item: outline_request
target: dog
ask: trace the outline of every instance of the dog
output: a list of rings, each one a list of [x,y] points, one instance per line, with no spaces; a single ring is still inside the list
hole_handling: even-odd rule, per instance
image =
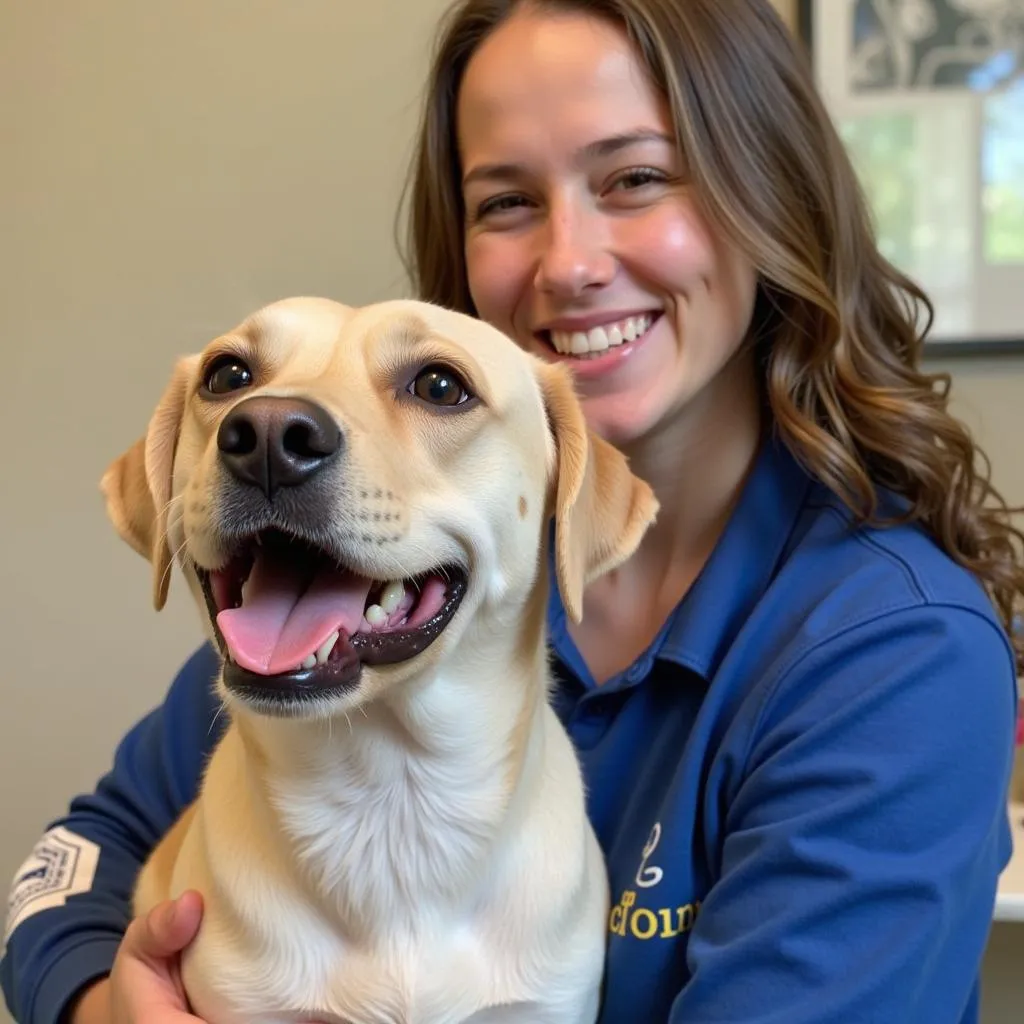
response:
[[[178,364],[142,438],[108,467],[101,484],[109,515],[121,537],[152,563],[155,607],[162,608],[175,564],[187,580],[224,665],[215,685],[229,722],[204,771],[199,794],[146,861],[133,892],[138,915],[192,887],[205,896],[200,932],[182,957],[182,978],[193,1012],[211,1024],[456,1024],[586,1024],[599,1013],[609,889],[601,853],[585,812],[585,795],[576,755],[548,700],[551,681],[545,626],[551,560],[567,613],[579,622],[585,585],[632,554],[657,512],[657,500],[618,451],[587,430],[568,369],[529,355],[498,331],[468,316],[418,301],[396,300],[359,308],[305,296],[275,302]]]

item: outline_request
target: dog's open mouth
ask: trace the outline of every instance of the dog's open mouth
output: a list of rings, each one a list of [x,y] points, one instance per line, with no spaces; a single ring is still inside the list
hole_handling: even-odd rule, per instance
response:
[[[451,620],[466,590],[466,572],[458,566],[442,566],[411,579],[373,580],[344,567],[322,549],[275,529],[248,538],[225,567],[214,571],[195,569],[226,660],[224,679],[228,687],[284,696],[284,690],[311,692],[350,687],[358,681],[363,664],[377,665],[403,662],[419,654],[437,638]]]

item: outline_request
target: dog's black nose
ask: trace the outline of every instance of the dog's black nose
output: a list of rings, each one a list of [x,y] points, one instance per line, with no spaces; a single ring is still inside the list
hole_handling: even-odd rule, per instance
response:
[[[319,405],[300,399],[264,396],[242,400],[226,417],[218,430],[217,441],[223,463],[237,479],[258,486],[270,498],[279,488],[299,485],[314,475],[341,450],[343,443],[342,433],[334,419]]]

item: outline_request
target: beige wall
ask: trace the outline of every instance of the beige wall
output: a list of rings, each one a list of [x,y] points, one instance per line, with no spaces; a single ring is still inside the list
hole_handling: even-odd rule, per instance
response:
[[[4,358],[0,427],[4,504],[0,548],[0,627],[5,657],[0,725],[0,877],[4,885],[38,833],[75,790],[91,787],[125,728],[160,699],[177,666],[201,639],[196,614],[175,585],[169,609],[158,616],[149,609],[147,567],[107,527],[96,484],[108,460],[140,432],[173,361],[263,302],[292,293],[326,293],[359,303],[399,292],[403,279],[391,245],[392,216],[412,129],[428,31],[445,0],[299,0],[274,4],[229,0],[181,0],[176,4],[0,1],[0,350]],[[1016,499],[1024,498],[1024,472],[1015,450],[1022,421],[1019,360],[956,366],[961,403],[992,450],[998,479]]]

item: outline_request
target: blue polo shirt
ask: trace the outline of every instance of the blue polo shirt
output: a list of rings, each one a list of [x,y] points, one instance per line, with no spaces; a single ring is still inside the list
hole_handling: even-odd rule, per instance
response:
[[[639,661],[598,688],[569,637],[558,593],[551,594],[550,623],[558,677],[553,699],[583,761],[591,817],[608,862],[612,902],[602,1024],[808,1024],[821,1022],[971,1024],[978,1020],[978,976],[999,874],[1011,854],[1006,799],[1011,767],[1016,688],[1011,648],[980,586],[917,528],[854,529],[844,508],[777,443],[766,442],[720,541],[696,583]],[[0,972],[7,1003],[22,1024],[56,1024],[62,1007],[83,983],[108,971],[128,918],[131,883],[143,859],[197,791],[202,765],[218,736],[210,685],[218,665],[206,646],[185,665],[162,704],[128,734],[96,792],[81,796],[42,838],[12,887],[7,944]]]

